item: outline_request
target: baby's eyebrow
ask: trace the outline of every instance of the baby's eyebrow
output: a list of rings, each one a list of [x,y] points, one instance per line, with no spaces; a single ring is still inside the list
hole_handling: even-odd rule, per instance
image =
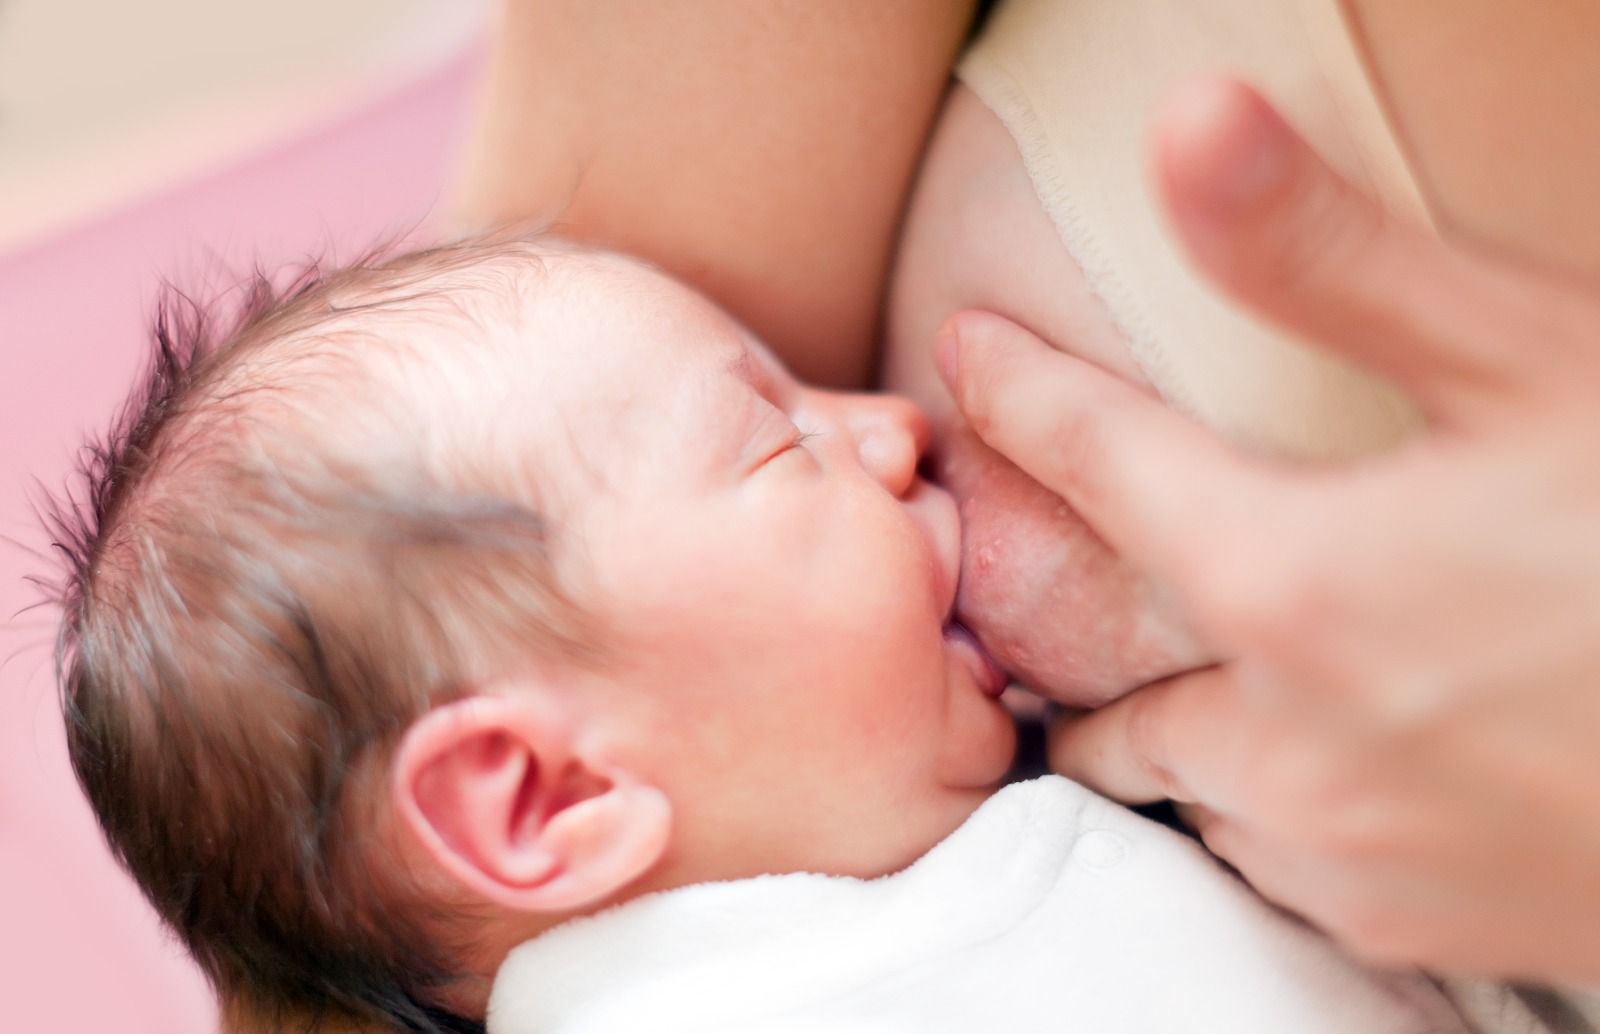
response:
[[[763,448],[769,435],[761,434],[759,430],[783,408],[777,402],[778,384],[771,371],[754,349],[747,344],[742,343],[729,352],[722,368],[733,380],[749,388],[749,392],[740,393],[737,416],[726,410],[718,421],[728,435],[730,448],[725,460],[736,470],[747,473],[757,460],[766,458],[753,456],[750,450]]]
[[[734,348],[725,365],[725,370],[732,376],[742,382],[756,386],[762,381],[762,374],[749,348],[741,344]]]
[[[778,383],[767,363],[757,354],[756,349],[747,344],[740,344],[737,349],[737,353],[730,358],[726,366],[727,371],[738,380],[754,388],[762,397],[775,402],[778,388]]]

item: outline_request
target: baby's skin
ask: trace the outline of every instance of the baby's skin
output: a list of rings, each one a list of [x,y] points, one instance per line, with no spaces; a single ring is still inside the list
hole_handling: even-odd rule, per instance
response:
[[[1017,747],[1001,672],[954,618],[962,535],[955,499],[922,475],[928,418],[903,396],[824,391],[799,383],[749,330],[697,292],[640,262],[551,240],[488,239],[430,249],[311,280],[198,362],[167,424],[114,527],[120,551],[98,566],[92,600],[160,600],[119,606],[112,658],[76,682],[118,683],[130,653],[173,689],[77,695],[84,711],[112,728],[103,739],[162,773],[202,771],[219,799],[178,791],[132,808],[140,823],[205,848],[189,855],[162,841],[138,872],[147,889],[179,869],[224,903],[207,925],[179,929],[204,963],[223,943],[255,945],[231,973],[285,969],[272,994],[324,987],[311,937],[372,986],[402,979],[462,1015],[482,1016],[491,975],[508,950],[557,924],[655,890],[794,871],[872,878],[903,870],[963,824],[1004,781]],[[328,875],[323,883],[281,877],[313,826]],[[439,940],[444,962],[372,957],[377,941]],[[357,904],[309,920],[310,937],[281,931],[314,894]],[[256,908],[232,908],[238,888],[284,884]],[[370,913],[421,915],[354,940]],[[259,813],[264,833],[240,842],[234,817]],[[117,778],[96,805],[141,793]],[[173,728],[205,708],[217,717]],[[218,510],[221,490],[244,503]]]
[[[594,670],[559,662],[536,674],[509,667],[433,710],[401,739],[392,790],[416,866],[452,874],[480,900],[504,905],[506,947],[569,915],[651,890],[773,872],[808,871],[871,877],[902,869],[958,827],[1001,783],[1016,747],[1012,723],[999,699],[1005,678],[953,618],[963,533],[951,494],[918,474],[930,433],[926,417],[903,397],[823,391],[799,383],[750,332],[698,294],[654,270],[616,255],[555,250],[538,265],[502,273],[520,288],[506,318],[486,321],[488,337],[450,365],[452,390],[431,389],[432,425],[464,428],[454,466],[490,464],[520,496],[530,480],[569,592],[603,637],[608,662]],[[434,340],[427,355],[463,354],[461,347]],[[485,779],[485,752],[504,773]],[[474,448],[473,427],[490,437]]]

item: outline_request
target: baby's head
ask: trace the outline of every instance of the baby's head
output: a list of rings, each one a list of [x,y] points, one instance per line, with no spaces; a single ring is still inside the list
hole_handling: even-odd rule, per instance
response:
[[[985,663],[950,622],[960,537],[951,498],[916,475],[925,422],[897,398],[832,394],[799,386],[744,329],[695,293],[637,262],[547,241],[460,244],[301,279],[284,293],[258,286],[238,327],[213,336],[199,319],[163,319],[153,377],[89,472],[87,512],[58,521],[71,561],[63,636],[63,684],[73,762],[114,848],[226,997],[261,1006],[374,1015],[416,1030],[480,1010],[494,966],[507,949],[558,921],[644,892],[702,880],[801,870],[868,876],[900,869],[954,829],[997,784],[1012,757],[1013,735]]]

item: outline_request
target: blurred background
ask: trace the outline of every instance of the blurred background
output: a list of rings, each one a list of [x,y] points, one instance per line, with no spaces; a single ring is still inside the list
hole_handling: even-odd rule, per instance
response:
[[[214,0],[0,0],[0,1003],[0,1031],[195,1034],[215,1030],[215,1011],[206,988],[111,861],[65,760],[51,661],[55,615],[29,577],[52,578],[56,569],[34,513],[43,493],[63,490],[84,435],[102,430],[144,361],[144,327],[163,278],[194,286],[227,284],[227,270],[324,253],[351,254],[379,236],[436,226],[478,69],[489,10],[484,0],[286,0],[257,5]]]

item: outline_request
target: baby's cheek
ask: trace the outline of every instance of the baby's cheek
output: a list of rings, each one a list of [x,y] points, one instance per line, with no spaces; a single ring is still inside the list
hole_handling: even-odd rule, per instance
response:
[[[1208,659],[1152,585],[1121,562],[1080,518],[1060,500],[963,429],[944,438],[937,475],[959,502],[963,527],[962,570],[957,613],[1008,672],[1019,681],[1064,704],[1093,707],[1144,683],[1202,664]]]

